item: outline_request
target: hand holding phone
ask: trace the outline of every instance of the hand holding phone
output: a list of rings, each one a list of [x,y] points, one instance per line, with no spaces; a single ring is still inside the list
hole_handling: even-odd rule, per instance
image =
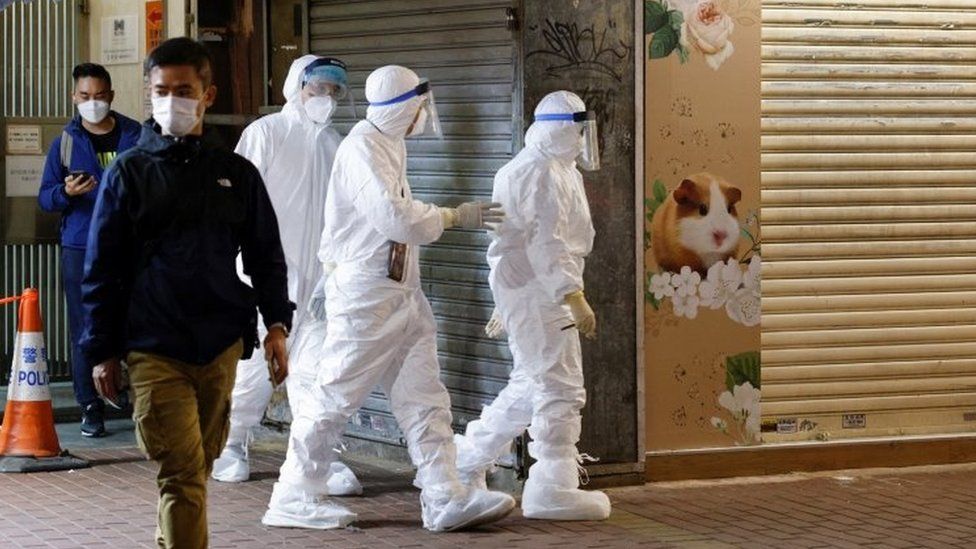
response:
[[[65,178],[65,193],[69,196],[78,196],[90,192],[95,186],[95,178],[90,174],[82,170],[71,170],[68,177]]]

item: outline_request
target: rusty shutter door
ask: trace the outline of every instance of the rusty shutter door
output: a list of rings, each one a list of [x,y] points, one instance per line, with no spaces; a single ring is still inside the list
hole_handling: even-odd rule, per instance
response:
[[[931,0],[921,4],[894,0],[860,0],[856,3],[816,0],[763,2],[763,53],[762,207],[764,243],[763,296],[763,416],[800,433],[768,436],[766,440],[941,433],[972,431],[976,417],[976,109],[976,0]]]

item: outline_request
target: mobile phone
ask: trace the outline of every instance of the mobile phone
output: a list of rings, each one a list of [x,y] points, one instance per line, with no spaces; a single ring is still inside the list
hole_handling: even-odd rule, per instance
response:
[[[89,173],[83,170],[72,170],[68,173],[73,177],[76,177],[80,176],[84,179],[86,179],[92,177]]]

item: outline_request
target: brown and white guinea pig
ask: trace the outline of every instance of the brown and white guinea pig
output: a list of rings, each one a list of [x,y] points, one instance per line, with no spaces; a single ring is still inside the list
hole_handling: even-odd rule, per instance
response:
[[[704,275],[709,267],[734,255],[740,238],[740,230],[735,204],[741,200],[741,191],[720,177],[706,172],[701,172],[687,177],[669,195],[655,213],[652,220],[652,250],[657,263],[664,271],[679,272],[684,265]]]

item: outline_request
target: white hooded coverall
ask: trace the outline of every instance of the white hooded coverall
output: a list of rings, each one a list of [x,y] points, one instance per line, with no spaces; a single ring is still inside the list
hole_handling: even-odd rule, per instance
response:
[[[367,119],[356,124],[339,147],[331,179],[319,256],[321,262],[336,265],[325,286],[329,328],[322,355],[314,393],[304,402],[292,423],[288,451],[264,519],[265,525],[339,528],[355,520],[355,514],[336,504],[319,502],[317,495],[325,492],[336,447],[350,418],[377,384],[385,390],[395,417],[406,438],[412,462],[417,468],[416,485],[422,488],[424,526],[433,530],[460,528],[467,519],[495,520],[508,513],[514,503],[508,495],[484,492],[472,495],[457,479],[449,395],[439,378],[435,318],[420,285],[418,247],[440,239],[445,227],[439,207],[412,199],[407,177],[405,137],[424,99],[417,96],[393,104],[368,107]],[[419,78],[410,70],[396,65],[377,69],[366,81],[366,98],[372,103],[390,101],[419,85]],[[388,261],[392,242],[408,244],[403,283],[388,278]]]
[[[512,440],[528,428],[531,438],[530,455],[538,461],[531,466],[522,499],[523,511],[528,518],[600,520],[610,513],[609,501],[600,492],[578,492],[577,450],[585,395],[579,334],[565,297],[583,289],[584,258],[592,251],[594,231],[581,174],[575,163],[581,149],[580,131],[574,122],[537,121],[527,130],[525,148],[496,174],[492,201],[501,203],[507,217],[493,235],[487,254],[490,267],[489,283],[515,360],[508,384],[490,405],[484,408],[479,419],[468,424],[465,436],[457,436],[459,473],[483,484],[486,470],[509,448]],[[535,114],[575,113],[587,110],[581,98],[569,92],[561,91],[548,94],[536,107]]]
[[[286,385],[293,414],[314,381],[318,364],[318,350],[325,338],[327,321],[314,319],[305,308],[322,273],[322,267],[316,256],[323,225],[325,203],[332,164],[342,137],[329,125],[314,123],[305,112],[300,95],[303,70],[318,56],[307,55],[293,61],[282,90],[287,102],[280,112],[260,118],[245,129],[235,151],[252,162],[261,174],[277,216],[288,272],[289,298],[298,306],[294,312],[292,333],[288,339],[289,369]],[[263,350],[257,348],[251,358],[239,362],[232,398],[229,436],[225,449],[214,468],[214,477],[220,480],[239,481],[247,478],[246,451],[250,430],[260,422],[272,394],[272,387]],[[344,496],[362,491],[352,471],[339,463],[336,468],[344,478],[333,482],[333,492]],[[263,341],[267,330],[259,319],[259,340]],[[239,275],[248,280],[239,265]]]

